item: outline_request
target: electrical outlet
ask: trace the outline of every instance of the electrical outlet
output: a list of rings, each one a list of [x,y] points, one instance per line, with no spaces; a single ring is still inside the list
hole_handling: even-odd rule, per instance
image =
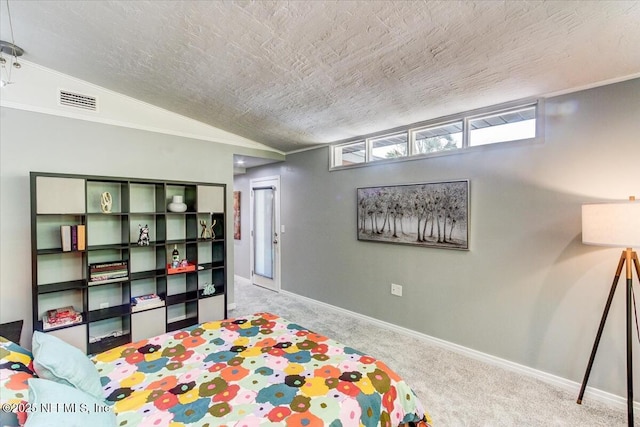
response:
[[[108,308],[109,307],[109,303],[105,302],[106,303],[100,303],[100,309]]]
[[[402,296],[402,285],[392,283],[391,286],[391,294],[394,295],[398,296]]]

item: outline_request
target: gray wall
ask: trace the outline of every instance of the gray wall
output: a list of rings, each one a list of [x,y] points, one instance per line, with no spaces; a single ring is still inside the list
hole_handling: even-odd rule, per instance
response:
[[[0,177],[0,322],[25,319],[22,342],[29,348],[31,333],[31,265],[29,172],[33,171],[175,180],[227,183],[227,208],[231,216],[233,183],[233,153],[282,157],[272,153],[180,137],[7,108],[0,108]],[[228,274],[229,302],[233,302],[233,245],[228,243]],[[232,236],[232,216],[227,222],[227,235]]]
[[[270,175],[282,175],[282,223],[287,227],[282,239],[282,289],[309,297],[580,383],[621,250],[586,246],[581,243],[581,203],[597,200],[626,199],[630,195],[640,196],[640,78],[630,81],[547,99],[544,144],[505,144],[462,154],[384,165],[328,172],[328,148],[288,155],[286,163],[254,169],[235,181],[235,189],[247,192],[249,179]],[[356,241],[356,188],[377,185],[453,180],[470,179],[470,251],[451,251]],[[626,397],[624,306],[623,291],[618,291],[588,385]],[[248,278],[248,244],[236,253],[236,271]],[[403,285],[404,297],[389,294],[391,282]],[[634,342],[636,367],[640,365],[638,343]]]

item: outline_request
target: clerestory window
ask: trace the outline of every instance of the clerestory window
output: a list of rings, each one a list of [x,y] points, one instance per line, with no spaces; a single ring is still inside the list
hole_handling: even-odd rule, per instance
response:
[[[395,129],[393,133],[380,133],[361,137],[351,141],[331,145],[330,170],[340,169],[371,164],[384,161],[410,160],[429,156],[463,152],[482,146],[515,141],[532,141],[541,139],[542,123],[540,119],[541,101],[537,100],[526,103],[514,103],[482,109],[408,126],[400,131]]]

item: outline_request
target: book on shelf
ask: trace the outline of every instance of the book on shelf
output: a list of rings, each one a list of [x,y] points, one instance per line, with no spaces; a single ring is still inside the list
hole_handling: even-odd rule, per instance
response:
[[[133,312],[137,312],[154,308],[163,307],[165,306],[165,302],[163,300],[159,300],[161,301],[155,303],[145,304],[132,305],[131,307],[131,311]]]
[[[78,251],[82,251],[86,249],[86,227],[84,224],[81,224],[77,225],[77,249]]]
[[[125,335],[124,331],[119,330],[117,331],[113,331],[103,335],[97,336],[90,336],[89,339],[89,343],[94,344],[99,342],[113,340]]]
[[[78,242],[77,229],[77,225],[72,225],[71,227],[70,225],[71,243],[71,250],[73,251],[77,251],[78,249]]]
[[[92,280],[99,280],[112,279],[117,278],[126,277],[128,274],[126,270],[117,270],[119,271],[107,272],[102,272],[90,274],[91,281]]]
[[[90,264],[89,269],[89,283],[109,283],[128,280],[128,261],[115,261],[113,262]]]
[[[110,271],[126,269],[128,268],[128,261],[124,260],[120,261],[114,261],[102,263],[94,263],[89,265],[90,272]]]
[[[82,322],[82,313],[78,312],[71,306],[67,306],[61,308],[48,310],[43,317],[43,330],[80,323]]]
[[[115,278],[96,280],[90,280],[88,283],[89,286],[97,285],[102,284],[107,284],[112,283],[123,282],[129,280],[129,276],[124,276],[119,278]]]
[[[110,278],[120,277],[123,275],[127,275],[128,271],[126,267],[125,268],[109,270],[99,271],[90,271],[90,276],[93,277],[99,277],[110,276]]]
[[[82,224],[78,224],[76,225],[64,225],[60,226],[61,240],[61,247],[63,252],[78,251],[86,250],[86,227]]]
[[[61,227],[60,225],[61,240],[61,244],[62,250],[66,252],[71,251],[71,226],[69,225],[62,225]]]
[[[134,304],[147,304],[154,303],[158,301],[162,301],[160,297],[157,294],[153,293],[134,297],[131,298],[131,302]]]
[[[165,306],[165,302],[156,294],[147,294],[131,298],[131,311],[133,312],[150,309],[151,308],[161,307]]]

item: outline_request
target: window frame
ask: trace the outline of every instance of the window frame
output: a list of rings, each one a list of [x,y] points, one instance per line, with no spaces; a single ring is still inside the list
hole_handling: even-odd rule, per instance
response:
[[[466,138],[465,138],[465,133],[463,130],[463,147],[470,148],[475,148],[483,146],[499,145],[505,143],[521,141],[534,140],[538,137],[540,133],[537,125],[538,123],[538,103],[532,104],[525,104],[519,107],[507,108],[500,109],[478,114],[466,116],[465,118]],[[535,107],[535,115],[536,125],[534,138],[522,138],[502,141],[498,141],[484,144],[471,145],[471,132],[473,131],[470,127],[470,122],[480,119],[496,117],[510,112],[515,112],[532,108],[530,107]]]
[[[456,152],[464,148],[464,137],[465,133],[464,130],[465,124],[464,119],[458,118],[456,119],[440,122],[431,123],[423,126],[419,126],[413,127],[408,130],[409,134],[411,150],[411,156],[423,157],[448,152]],[[462,136],[461,147],[459,148],[448,150],[444,150],[426,153],[415,153],[416,145],[416,133],[417,133],[423,130],[448,126],[448,125],[459,123],[463,126],[461,130]]]
[[[369,162],[369,151],[367,147],[368,145],[366,139],[356,139],[349,142],[346,142],[342,144],[331,145],[331,151],[330,149],[331,157],[331,165],[335,164],[336,154],[336,149],[343,147],[347,147],[351,145],[364,144],[364,158],[361,162],[355,163],[348,165],[341,165],[341,167],[346,168],[350,168],[365,165]],[[344,157],[344,153],[343,151],[339,157]]]
[[[364,139],[367,148],[368,154],[366,163],[376,163],[391,160],[404,159],[410,156],[410,137],[407,130],[402,130],[400,131],[390,132],[379,135],[374,136]],[[396,136],[405,134],[406,138],[405,149],[406,154],[398,157],[378,159],[374,159],[373,151],[374,149],[373,145],[375,141],[384,139],[390,137]]]
[[[369,163],[369,152],[368,145],[366,139],[355,139],[345,143],[330,145],[330,166],[335,164],[336,155],[335,150],[341,147],[344,147],[361,143],[364,143],[364,160],[361,162],[348,165],[342,165],[338,168],[347,168],[358,167]],[[343,157],[344,153],[340,156]]]
[[[491,150],[502,147],[544,142],[544,98],[535,98],[533,99],[519,100],[442,117],[430,120],[349,139],[330,144],[329,171],[348,169],[415,160],[443,156],[460,154],[482,150]],[[497,115],[528,108],[535,107],[535,136],[531,138],[517,139],[473,146],[469,146],[470,138],[470,121],[487,116]],[[415,133],[426,128],[443,126],[462,121],[462,147],[458,148],[427,153],[415,153]],[[372,144],[373,140],[402,133],[407,133],[407,155],[402,157],[374,160],[372,158]],[[364,162],[348,165],[335,165],[335,150],[340,147],[360,142],[365,142],[365,158]]]

